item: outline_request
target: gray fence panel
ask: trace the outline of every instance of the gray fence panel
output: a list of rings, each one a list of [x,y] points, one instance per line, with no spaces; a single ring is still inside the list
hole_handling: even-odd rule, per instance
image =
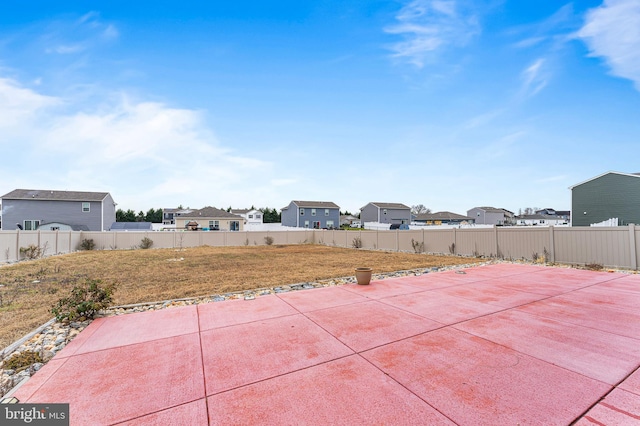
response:
[[[451,245],[455,241],[454,236],[456,229],[430,229],[428,230],[423,230],[424,234],[425,252],[432,253],[438,253],[449,254]]]
[[[470,256],[474,255],[489,256],[497,256],[497,240],[495,228],[479,228],[477,229],[457,229],[455,235],[456,235],[455,248],[455,254]]]
[[[602,228],[594,227],[573,227],[571,228],[559,228],[554,231],[555,251],[555,260],[560,263],[577,264],[599,264],[605,266],[631,268],[632,264],[630,256],[631,250],[629,227]]]
[[[500,255],[506,259],[523,259],[532,260],[536,256],[542,256],[546,253],[550,257],[553,249],[551,243],[550,228],[546,227],[529,227],[521,229],[515,228],[497,228],[498,246]],[[552,261],[549,257],[548,261]]]

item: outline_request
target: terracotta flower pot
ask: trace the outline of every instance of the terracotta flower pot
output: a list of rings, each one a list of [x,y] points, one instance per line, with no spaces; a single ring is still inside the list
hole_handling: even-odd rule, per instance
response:
[[[355,273],[356,279],[358,284],[363,285],[367,285],[370,283],[372,275],[372,268],[364,267],[360,267],[355,269]]]

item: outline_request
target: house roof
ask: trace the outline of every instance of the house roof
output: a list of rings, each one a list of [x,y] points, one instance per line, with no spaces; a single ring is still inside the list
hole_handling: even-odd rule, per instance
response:
[[[508,213],[512,215],[513,215],[513,212],[510,211],[502,208],[488,207],[475,207],[478,209],[482,210],[486,212],[493,213]]]
[[[152,230],[152,222],[115,222],[111,225],[110,230]]]
[[[5,199],[23,200],[32,199],[46,200],[67,201],[102,201],[110,194],[107,192],[92,192],[70,191],[40,190],[22,189],[16,189],[4,195],[0,198]]]
[[[415,220],[474,220],[473,218],[466,216],[446,211],[441,212],[431,213],[427,213],[419,214],[415,215]]]
[[[393,203],[373,202],[368,203],[379,208],[396,209],[410,209],[411,208],[401,203]]]
[[[574,185],[569,187],[568,189],[572,190],[574,188],[604,176],[608,174],[615,174],[623,176],[627,176],[631,177],[640,178],[640,173],[625,173],[613,171],[610,171],[606,172],[586,180]]]
[[[241,219],[241,216],[213,207],[206,207],[199,210],[194,210],[189,213],[184,214],[179,217],[182,219],[207,218],[236,218]]]
[[[304,201],[294,200],[291,202],[300,208],[330,208],[339,209],[338,205],[332,202],[316,201]],[[290,206],[287,206],[282,209],[283,210],[287,209]]]
[[[86,225],[68,224],[60,222],[50,222],[46,223],[41,223],[40,226],[41,229],[44,226],[53,226],[58,225],[69,226],[74,231],[90,231],[89,227]]]

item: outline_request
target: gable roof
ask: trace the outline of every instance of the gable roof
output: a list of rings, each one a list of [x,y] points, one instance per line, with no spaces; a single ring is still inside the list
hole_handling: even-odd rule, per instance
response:
[[[304,201],[294,200],[291,202],[300,208],[330,208],[339,209],[339,206],[332,202],[314,201]],[[283,210],[289,208],[286,205]]]
[[[569,187],[568,189],[572,190],[574,188],[594,180],[602,177],[608,174],[616,174],[618,175],[631,177],[640,178],[640,173],[625,173],[613,171],[610,171],[606,172],[586,180],[574,185]]]
[[[213,207],[206,207],[199,210],[194,210],[188,213],[180,215],[179,218],[183,219],[204,218],[231,218],[242,219],[242,217],[220,209]]]
[[[486,212],[493,213],[508,213],[512,215],[514,214],[514,213],[508,210],[502,208],[486,207],[475,207],[478,209],[482,210]]]
[[[415,215],[415,220],[474,220],[473,218],[466,216],[446,211],[441,212],[419,214]]]
[[[23,200],[33,199],[59,201],[102,201],[110,194],[107,192],[92,192],[70,191],[41,190],[21,189],[16,189],[4,195],[0,198],[4,199]]]
[[[393,203],[373,202],[368,203],[379,208],[396,209],[410,209],[411,208],[401,203]]]

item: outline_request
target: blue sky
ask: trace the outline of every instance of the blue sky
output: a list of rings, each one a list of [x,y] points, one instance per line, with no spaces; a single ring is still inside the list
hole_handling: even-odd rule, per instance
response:
[[[293,200],[332,201],[353,212],[371,201],[423,204],[435,211],[465,212],[476,206],[503,207],[513,211],[527,207],[570,208],[570,186],[608,171],[640,173],[640,1],[628,0],[563,2],[542,0],[287,1],[135,2],[112,1],[0,2],[0,194],[17,188],[98,191],[110,191],[120,208],[138,210],[163,207],[283,207]]]

